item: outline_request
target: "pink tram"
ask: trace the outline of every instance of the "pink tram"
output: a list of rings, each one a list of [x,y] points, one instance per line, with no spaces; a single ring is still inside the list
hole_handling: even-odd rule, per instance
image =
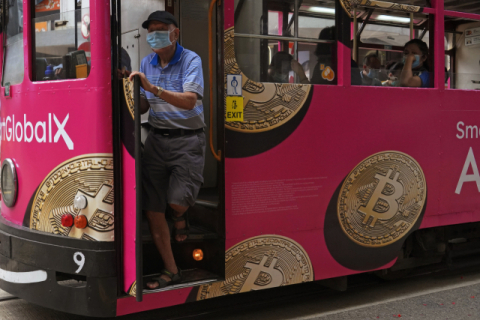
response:
[[[480,234],[480,176],[478,165],[480,78],[480,10],[475,1],[400,0],[396,3],[360,0],[129,0],[2,0],[1,170],[0,265],[0,288],[27,301],[70,313],[102,317],[117,316],[227,295],[327,279],[341,279],[355,273],[374,272],[387,277],[416,266],[455,261],[456,257],[479,251]],[[207,154],[203,187],[196,205],[190,211],[192,231],[185,243],[172,245],[177,263],[186,273],[184,283],[155,291],[145,291],[144,283],[163,268],[141,210],[141,144],[148,131],[148,121],[138,113],[139,88],[121,78],[124,70],[139,70],[140,60],[151,52],[141,22],[155,10],[167,10],[177,17],[181,29],[180,44],[202,56],[205,79],[204,110],[211,153]],[[359,83],[373,55],[383,68],[403,58],[403,44],[412,39],[420,39],[428,45],[428,86],[415,88]]]

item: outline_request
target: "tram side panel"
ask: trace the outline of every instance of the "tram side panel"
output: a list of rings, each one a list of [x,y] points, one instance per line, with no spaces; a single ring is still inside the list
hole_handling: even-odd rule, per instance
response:
[[[235,58],[233,26],[226,13],[225,50],[226,74],[241,76],[243,95],[244,121],[226,121],[226,224],[227,230],[226,281],[217,288],[215,284],[200,290],[199,299],[225,294],[225,287],[231,288],[228,294],[334,277],[390,267],[394,263],[404,241],[412,232],[421,228],[478,221],[474,215],[459,216],[451,209],[444,217],[440,215],[440,203],[451,203],[452,209],[459,200],[452,192],[444,193],[443,187],[454,189],[458,181],[457,174],[441,174],[445,171],[454,171],[452,167],[443,168],[442,163],[458,163],[458,155],[444,152],[455,145],[442,138],[441,130],[445,115],[441,111],[445,98],[461,100],[460,92],[439,92],[435,89],[378,88],[259,83],[253,82],[243,73]],[[474,201],[470,200],[465,206],[474,211]]]
[[[0,281],[1,288],[17,296],[49,308],[85,315],[108,316],[115,315],[116,279],[114,234],[112,121],[111,84],[111,50],[108,39],[110,27],[109,1],[90,1],[90,21],[98,21],[91,27],[91,71],[86,79],[73,79],[58,81],[32,81],[33,49],[31,1],[23,1],[23,10],[25,21],[23,32],[24,63],[25,69],[23,83],[10,85],[10,95],[5,95],[6,88],[2,86],[1,105],[2,132],[1,155],[2,162],[9,158],[15,167],[18,180],[16,202],[8,206],[2,200],[0,228],[3,241],[12,245],[1,255],[1,268],[9,275]],[[89,286],[74,288],[62,285],[61,280],[77,277],[86,281]],[[61,219],[66,215],[75,218],[82,216],[89,223],[83,226],[72,224],[68,226]],[[78,195],[86,200],[84,209],[74,207],[74,200]],[[35,277],[28,278],[28,272],[34,272]]]
[[[456,224],[465,222],[476,221],[480,220],[480,210],[478,206],[478,198],[480,190],[480,177],[478,169],[478,160],[480,156],[480,149],[477,142],[480,136],[478,131],[480,120],[478,104],[479,91],[453,90],[448,90],[441,102],[441,120],[438,131],[441,141],[441,168],[438,172],[440,183],[439,209],[435,220],[425,226]]]
[[[471,144],[475,129],[470,126],[466,140],[467,130],[460,121],[466,117],[472,122],[477,115],[466,106],[461,110],[445,112],[445,101],[469,100],[479,93],[449,91],[440,93],[433,89],[393,89],[358,87],[349,88],[314,86],[310,104],[302,107],[308,109],[300,123],[286,139],[269,150],[253,156],[229,158],[229,149],[243,144],[241,136],[227,133],[226,169],[227,173],[226,210],[228,232],[226,262],[227,281],[240,276],[239,263],[251,271],[269,273],[272,278],[276,270],[285,270],[279,259],[279,248],[294,240],[303,253],[295,256],[300,263],[304,281],[323,279],[389,267],[393,264],[406,238],[417,229],[480,221],[476,197],[478,173]],[[269,143],[261,138],[262,132],[247,132],[252,135],[259,134],[258,144]],[[248,277],[244,284],[255,290],[262,286],[249,283]],[[285,277],[281,285],[292,284],[292,279]],[[310,273],[316,276],[310,278],[309,262],[313,267]],[[293,259],[291,268],[299,267]],[[263,288],[275,285],[271,281]],[[384,106],[378,101],[389,101]],[[249,291],[243,287],[240,292]],[[277,267],[270,266],[274,261]]]

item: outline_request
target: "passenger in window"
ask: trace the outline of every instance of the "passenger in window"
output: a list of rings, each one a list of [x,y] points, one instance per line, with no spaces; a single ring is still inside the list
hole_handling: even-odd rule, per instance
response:
[[[315,66],[311,80],[311,84],[337,84],[336,69],[336,43],[318,43],[314,54],[317,56],[317,63]],[[318,38],[319,40],[336,41],[336,30],[334,25],[323,29],[320,33]],[[357,63],[351,58],[351,79],[352,85],[362,85],[362,80],[358,72],[359,68]]]
[[[430,87],[430,74],[427,62],[429,50],[427,44],[423,41],[419,39],[412,39],[404,45],[404,66],[400,78],[400,85],[404,87]]]
[[[335,67],[336,58],[335,55],[335,43],[318,43],[315,52],[317,58],[317,62],[315,66],[311,80],[312,84],[336,84]],[[322,29],[319,35],[319,40],[334,41],[336,38],[335,27],[333,26]]]
[[[201,57],[194,52],[182,47],[178,41],[180,32],[176,18],[166,11],[155,11],[141,26],[148,30],[147,41],[153,52],[141,61],[140,72],[131,72],[130,81],[137,74],[141,81],[141,93],[140,110],[142,114],[149,112],[149,123],[152,127],[145,143],[143,157],[143,208],[146,213],[154,241],[164,263],[164,269],[159,277],[154,278],[146,285],[150,289],[157,289],[181,282],[182,278],[181,270],[177,266],[172,252],[170,230],[165,217],[167,206],[173,210],[171,218],[174,222],[173,237],[177,242],[183,242],[188,238],[189,230],[187,211],[189,207],[194,205],[203,182],[206,142],[204,130],[205,126],[202,98],[204,93],[204,83]]]
[[[388,80],[382,82],[383,87],[384,86],[399,86],[399,79],[401,75],[404,66],[403,62],[397,62],[391,64],[388,69]]]
[[[297,61],[289,54],[285,52],[279,51],[272,57],[272,61],[269,67],[268,73],[269,77],[268,82],[279,83],[290,83],[289,75],[292,70],[297,76],[301,84],[308,84],[310,83],[301,64]]]
[[[381,71],[381,61],[376,53],[370,53],[364,58],[363,65],[363,69],[360,73],[362,80],[362,85],[377,86],[381,86],[383,81],[387,80],[387,76]]]

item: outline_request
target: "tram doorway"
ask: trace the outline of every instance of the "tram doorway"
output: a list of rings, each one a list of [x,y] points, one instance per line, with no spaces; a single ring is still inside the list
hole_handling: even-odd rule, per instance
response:
[[[117,0],[119,19],[117,37],[119,53],[117,60],[120,65],[119,69],[131,69],[131,71],[139,71],[142,59],[153,52],[147,41],[147,30],[142,28],[142,24],[152,12],[159,10],[172,13],[178,22],[180,32],[179,45],[196,53],[201,57],[204,81],[204,94],[202,98],[205,122],[206,147],[204,172],[203,173],[204,182],[194,206],[188,209],[188,216],[190,233],[186,241],[177,243],[173,237],[171,240],[173,252],[177,266],[182,270],[183,276],[182,283],[154,291],[148,290],[143,293],[175,289],[217,281],[224,278],[225,229],[224,216],[224,177],[223,162],[216,159],[210,151],[209,143],[213,143],[215,150],[223,150],[223,121],[217,117],[223,115],[223,105],[218,107],[217,100],[222,101],[223,92],[217,91],[217,66],[221,66],[222,62],[216,46],[218,39],[223,39],[222,33],[216,33],[218,16],[214,14],[211,21],[213,28],[213,49],[215,60],[212,66],[209,65],[209,10],[210,0],[178,0],[174,1],[152,0]],[[136,227],[141,228],[142,244],[141,252],[142,259],[138,260],[140,248],[136,247],[137,269],[141,269],[143,276],[143,287],[164,268],[162,260],[153,242],[147,219],[143,212],[142,223]],[[147,113],[141,116],[142,146],[151,130]],[[123,164],[123,184],[128,179],[124,176],[135,174],[135,168],[131,166],[127,168],[125,158]],[[130,270],[124,269],[124,289],[131,281]],[[203,260],[194,260],[193,253],[197,248],[203,252]],[[166,215],[170,228],[174,224],[170,219],[170,209],[168,205]],[[128,245],[123,247],[124,260],[130,254]],[[124,225],[124,240],[132,239]],[[121,128],[121,130],[130,130],[128,134],[122,133],[122,137],[132,135],[132,125],[129,129]],[[213,98],[213,121],[211,119],[210,102]],[[121,82],[119,95],[123,96],[125,87]],[[214,97],[210,96],[210,83],[214,86]],[[210,82],[210,68],[213,68],[213,81]],[[136,281],[138,293],[139,280],[137,273]],[[121,65],[127,60],[131,66]],[[121,117],[128,117],[128,113],[123,112]],[[125,206],[123,212],[128,215]],[[123,118],[122,126],[126,124]],[[221,11],[220,6],[216,10]],[[128,223],[124,217],[124,223]]]

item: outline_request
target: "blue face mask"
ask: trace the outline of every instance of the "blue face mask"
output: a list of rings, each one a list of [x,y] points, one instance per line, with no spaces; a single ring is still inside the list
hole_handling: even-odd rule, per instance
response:
[[[153,49],[162,49],[171,45],[173,44],[170,40],[170,31],[154,31],[147,34],[147,39],[146,39],[148,43],[151,47]]]
[[[419,66],[420,64],[420,57],[421,59],[420,55],[415,55],[415,60],[412,65],[412,68],[415,68]],[[403,61],[404,65],[405,64],[406,58],[406,56],[404,56]]]
[[[391,86],[395,87],[399,86],[399,81],[397,80],[392,82],[391,81]]]
[[[367,73],[367,77],[372,78],[370,79],[378,78],[379,74],[379,70],[374,69],[370,69],[368,75]]]

